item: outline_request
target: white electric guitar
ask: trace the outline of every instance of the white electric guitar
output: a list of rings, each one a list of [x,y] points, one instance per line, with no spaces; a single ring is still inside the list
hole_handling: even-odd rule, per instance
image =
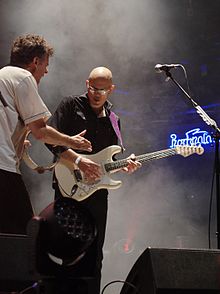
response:
[[[72,165],[65,162],[60,159],[55,166],[55,173],[60,191],[63,196],[72,198],[78,201],[81,201],[87,198],[97,190],[104,188],[107,189],[116,189],[121,186],[122,182],[118,180],[113,180],[110,176],[110,174],[128,165],[127,159],[113,161],[112,157],[121,151],[121,147],[116,145],[112,145],[95,154],[89,155],[84,155],[84,157],[88,158],[93,161],[100,164],[103,170],[103,174],[101,178],[97,181],[91,184],[87,182],[85,178],[83,173],[78,168],[74,169]],[[135,157],[137,161],[142,163],[167,157],[174,155],[181,155],[185,157],[195,153],[199,155],[203,154],[204,150],[200,145],[199,147],[193,146],[177,146],[179,147],[154,152],[141,155]]]

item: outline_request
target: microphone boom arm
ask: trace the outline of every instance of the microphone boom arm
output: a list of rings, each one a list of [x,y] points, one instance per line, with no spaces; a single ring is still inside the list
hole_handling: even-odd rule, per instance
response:
[[[220,134],[220,130],[218,126],[217,125],[216,121],[213,120],[202,108],[198,103],[193,100],[193,99],[184,89],[172,76],[170,72],[165,72],[169,79],[171,79],[185,95],[190,101],[195,109],[196,109],[196,111],[206,124],[211,126],[212,127]]]

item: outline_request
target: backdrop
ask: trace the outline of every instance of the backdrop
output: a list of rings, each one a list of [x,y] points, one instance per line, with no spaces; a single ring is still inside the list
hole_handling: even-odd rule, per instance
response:
[[[85,81],[92,68],[102,65],[109,67],[112,71],[116,88],[110,99],[114,106],[114,111],[121,116],[123,141],[126,148],[123,158],[132,153],[139,154],[168,148],[179,139],[193,138],[204,144],[205,152],[202,156],[194,155],[186,158],[176,156],[145,164],[139,171],[132,175],[116,175],[124,182],[120,189],[110,191],[108,223],[104,250],[103,285],[115,279],[125,279],[134,262],[146,247],[208,248],[208,230],[209,210],[214,160],[214,145],[209,143],[212,130],[201,118],[186,98],[172,81],[166,81],[165,73],[157,74],[154,69],[156,64],[178,63],[184,65],[187,73],[191,95],[217,123],[219,122],[220,26],[219,16],[220,0],[192,0],[111,0],[107,1],[99,0],[53,0],[49,1],[43,0],[0,0],[0,67],[8,63],[11,42],[17,35],[27,33],[36,33],[44,36],[55,48],[55,56],[50,60],[49,73],[41,82],[39,89],[41,95],[52,113],[65,95],[80,94],[85,91]],[[52,177],[51,173],[37,174],[22,165],[22,170],[36,214],[53,200],[53,192],[51,185]],[[31,150],[33,158],[41,165],[52,160],[51,154],[40,144],[34,141]],[[216,249],[216,198],[214,193],[212,204],[211,227],[211,247]],[[180,67],[171,71],[174,78],[188,91],[185,75]],[[111,286],[115,291],[122,286],[115,284]]]

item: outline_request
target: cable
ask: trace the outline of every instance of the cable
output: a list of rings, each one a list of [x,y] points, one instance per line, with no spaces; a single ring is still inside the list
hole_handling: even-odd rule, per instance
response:
[[[103,294],[106,288],[110,285],[114,283],[119,283],[117,282],[121,283],[126,284],[132,287],[133,289],[134,287],[135,293],[139,293],[137,291],[137,287],[130,283],[126,281],[119,280],[115,280],[113,281],[112,281],[105,285],[101,292],[101,294]]]
[[[189,95],[191,96],[191,91],[189,85],[188,78],[186,70],[184,66],[180,64],[180,65],[183,70],[185,78],[188,91]]]
[[[209,206],[208,224],[208,243],[209,247],[207,248],[211,249],[211,223],[212,209],[213,193],[214,188],[215,174],[215,158],[214,160],[213,173],[211,187],[211,192]]]
[[[36,288],[39,284],[40,283],[36,282],[34,284],[26,288],[20,292],[17,293],[22,294],[23,294],[29,290]]]

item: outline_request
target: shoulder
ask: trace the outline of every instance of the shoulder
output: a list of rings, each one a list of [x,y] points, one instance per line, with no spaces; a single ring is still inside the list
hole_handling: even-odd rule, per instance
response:
[[[3,73],[11,73],[23,75],[32,75],[29,71],[25,69],[20,67],[7,65],[8,66],[6,66],[2,68],[1,68],[0,72]]]
[[[0,77],[1,79],[6,81],[11,84],[18,85],[21,83],[25,82],[28,83],[30,82],[36,84],[36,82],[32,74],[27,70],[19,67],[13,66],[4,66],[0,71]]]
[[[70,95],[71,96],[67,96],[63,98],[61,103],[64,105],[67,105],[81,109],[82,108],[84,109],[87,105],[88,107],[88,99],[86,95],[82,95],[78,96]]]
[[[64,111],[70,113],[77,111],[77,110],[85,107],[86,99],[86,97],[84,96],[78,96],[71,95],[63,97],[57,108],[57,111]]]
[[[73,105],[71,106],[77,105],[83,103],[84,103],[84,99],[81,99],[84,97],[72,95],[68,95],[70,96],[66,96],[63,98],[62,99],[60,104],[63,105],[68,105],[66,106]]]

